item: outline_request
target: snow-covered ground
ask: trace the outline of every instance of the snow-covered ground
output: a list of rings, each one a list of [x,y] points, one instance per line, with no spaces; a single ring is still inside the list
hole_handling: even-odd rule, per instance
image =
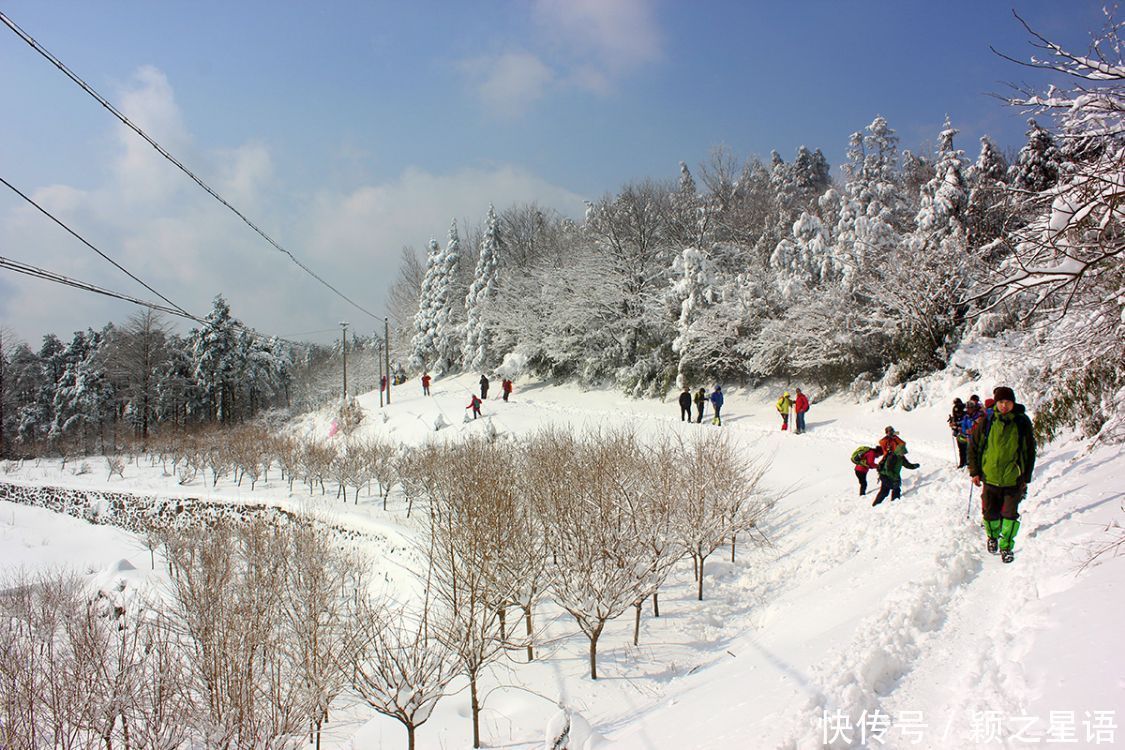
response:
[[[909,411],[835,397],[814,403],[805,435],[779,431],[774,392],[729,390],[721,427],[680,423],[676,403],[629,399],[618,393],[518,380],[512,402],[502,402],[495,386],[481,420],[463,422],[473,376],[436,380],[427,399],[415,381],[394,391],[392,404],[380,410],[378,392],[360,397],[368,415],[359,431],[410,444],[483,432],[512,440],[551,424],[590,428],[627,423],[645,436],[723,429],[749,454],[771,456],[768,484],[786,493],[765,528],[770,545],[739,547],[735,563],[722,548],[707,560],[707,599],[695,602],[690,561],[684,561],[661,596],[661,618],[646,607],[639,646],[633,646],[631,613],[612,623],[600,641],[599,680],[588,679],[585,640],[569,618],[547,604],[537,616],[549,625],[539,659],[529,665],[520,651],[493,669],[484,685],[483,741],[490,747],[538,747],[560,704],[581,716],[603,740],[592,746],[617,748],[1020,747],[1029,744],[1085,746],[1125,744],[1125,661],[1119,643],[1125,619],[1125,560],[1107,554],[1083,568],[1096,549],[1121,535],[1125,466],[1122,446],[1091,448],[1078,439],[1062,439],[1042,449],[1011,566],[985,552],[977,498],[964,473],[955,469],[955,448],[944,420],[953,396],[984,395],[1015,371],[990,370],[969,353],[969,361],[911,388]],[[405,581],[411,564],[408,540],[415,531],[396,492],[386,512],[376,495],[361,494],[359,505],[289,487],[273,474],[252,492],[225,479],[182,486],[145,461],[127,466],[123,478],[106,479],[104,461],[91,457],[86,475],[52,461],[5,466],[0,482],[95,488],[310,509],[363,533],[388,582]],[[0,501],[0,571],[64,566],[89,573],[106,585],[115,577],[151,578],[148,550],[136,535],[38,509]],[[874,443],[889,423],[899,430],[920,470],[904,472],[903,499],[874,508],[858,494],[848,456],[857,445]],[[328,726],[327,747],[405,748],[403,728],[351,699],[342,701]],[[467,689],[445,698],[418,735],[419,747],[460,748],[472,746]],[[301,436],[329,441],[329,416],[319,414],[294,425]]]

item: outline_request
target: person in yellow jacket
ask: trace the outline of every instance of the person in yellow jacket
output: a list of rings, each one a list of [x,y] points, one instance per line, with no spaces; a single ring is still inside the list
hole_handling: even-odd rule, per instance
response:
[[[789,392],[785,391],[777,402],[776,407],[782,418],[782,430],[788,430],[789,415],[793,403]]]

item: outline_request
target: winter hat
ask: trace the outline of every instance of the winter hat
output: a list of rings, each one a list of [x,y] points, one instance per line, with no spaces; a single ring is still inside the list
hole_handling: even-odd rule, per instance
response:
[[[994,406],[995,400],[991,398],[989,398],[984,401],[985,408],[990,408]]]
[[[783,398],[788,398],[790,397],[790,393],[787,391],[783,393]]]
[[[1000,401],[1005,400],[1013,402],[1016,400],[1013,388],[1005,386],[999,386],[994,389],[993,394],[995,401]]]
[[[886,427],[885,428],[885,434],[889,436],[897,434],[893,427],[892,426],[888,426]]]

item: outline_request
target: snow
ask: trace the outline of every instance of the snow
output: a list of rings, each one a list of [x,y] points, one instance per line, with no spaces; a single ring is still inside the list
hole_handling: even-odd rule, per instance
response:
[[[944,371],[904,387],[883,386],[861,403],[842,396],[813,400],[805,435],[782,432],[773,406],[777,388],[728,389],[722,428],[747,454],[770,457],[769,485],[786,493],[762,531],[771,543],[757,549],[742,541],[732,563],[728,546],[706,561],[707,598],[695,602],[690,562],[679,563],[660,595],[660,619],[645,605],[639,646],[632,646],[632,610],[609,624],[599,643],[599,681],[588,679],[587,641],[570,617],[548,602],[535,615],[547,629],[534,663],[515,650],[483,678],[482,738],[488,747],[541,748],[569,717],[573,748],[795,748],[871,746],[940,748],[1016,747],[1032,736],[1044,744],[1074,736],[1079,747],[1123,741],[1114,725],[1125,718],[1125,660],[1118,646],[1125,609],[1125,560],[1108,552],[1084,567],[1095,551],[1121,534],[1123,448],[1064,438],[1042,448],[1011,566],[984,551],[977,495],[958,469],[944,415],[953,396],[988,395],[998,382],[1012,383],[1018,395],[1036,362],[1002,341],[969,340]],[[651,440],[721,428],[680,422],[673,392],[666,401],[626,398],[617,392],[517,378],[511,402],[488,398],[481,419],[464,423],[461,416],[480,373],[435,378],[427,398],[416,379],[394,390],[392,403],[380,412],[378,391],[358,398],[367,415],[356,436],[379,436],[407,446],[484,434],[513,441],[551,424],[582,430],[625,424]],[[282,482],[276,470],[253,491],[226,478],[213,488],[209,477],[184,486],[142,457],[109,480],[103,471],[75,474],[81,460],[0,465],[0,483],[54,486],[308,509],[363,534],[386,583],[409,596],[411,569],[418,566],[408,543],[417,530],[397,488],[384,512],[378,488],[361,493],[358,505]],[[112,597],[162,581],[141,538],[126,531],[33,507],[0,501],[0,570],[7,574],[66,566]],[[888,423],[900,432],[921,469],[904,475],[902,500],[872,508],[857,492],[848,457],[858,444],[873,444]],[[335,705],[323,746],[331,748],[405,747],[405,731],[350,697]],[[456,682],[418,733],[419,747],[470,747],[469,698],[464,682]],[[344,435],[328,436],[333,414],[325,412],[292,424],[294,434],[339,443]]]

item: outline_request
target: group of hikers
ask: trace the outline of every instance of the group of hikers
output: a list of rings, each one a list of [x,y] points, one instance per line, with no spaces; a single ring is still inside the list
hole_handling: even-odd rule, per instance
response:
[[[710,401],[714,415],[711,423],[721,427],[721,411],[724,401],[724,396],[720,385],[716,385],[709,397],[703,387],[699,388],[693,395],[689,386],[684,385],[678,399],[681,421],[692,422],[692,405],[696,410],[696,423],[701,423],[706,403]],[[809,409],[810,401],[800,388],[795,388],[796,395],[794,399],[789,392],[785,391],[775,405],[782,419],[781,430],[788,430],[790,412],[796,414],[794,433],[799,434],[806,431],[805,415]]]
[[[721,426],[721,410],[725,400],[721,385],[715,385],[713,392],[708,396],[705,389],[701,386],[693,395],[689,386],[685,384],[678,398],[681,421],[692,422],[692,410],[693,402],[696,409],[696,423],[702,423],[706,402],[711,402],[713,413],[712,424]]]
[[[482,374],[479,382],[480,388],[480,396],[478,397],[475,393],[471,393],[471,398],[466,410],[471,409],[472,418],[475,419],[481,416],[481,406],[483,401],[487,400],[490,382],[486,374]],[[507,402],[514,388],[512,381],[507,378],[502,378],[502,399]],[[426,395],[429,395],[428,386],[426,386]]]
[[[906,457],[907,450],[906,443],[892,426],[887,426],[884,431],[884,435],[874,447],[860,446],[852,453],[852,460],[859,485],[859,496],[865,495],[867,490],[867,475],[870,469],[876,469],[881,486],[871,507],[879,506],[889,495],[892,502],[901,497],[901,473],[903,468],[918,469],[920,464],[910,462]]]
[[[1014,390],[1006,385],[994,388],[993,396],[982,403],[977,395],[972,395],[967,403],[956,397],[948,421],[957,448],[958,468],[967,468],[970,479],[970,504],[973,487],[981,487],[981,505],[987,552],[999,555],[1005,564],[1014,561],[1014,540],[1020,527],[1019,503],[1026,497],[1028,484],[1031,480],[1037,451],[1033,427],[1024,406],[1016,402]],[[874,447],[860,446],[851,456],[862,497],[867,491],[867,472],[876,468],[880,482],[880,488],[872,506],[880,505],[889,495],[892,501],[901,497],[901,472],[903,468],[917,469],[920,465],[908,461],[906,443],[891,426],[886,426],[884,437]]]

